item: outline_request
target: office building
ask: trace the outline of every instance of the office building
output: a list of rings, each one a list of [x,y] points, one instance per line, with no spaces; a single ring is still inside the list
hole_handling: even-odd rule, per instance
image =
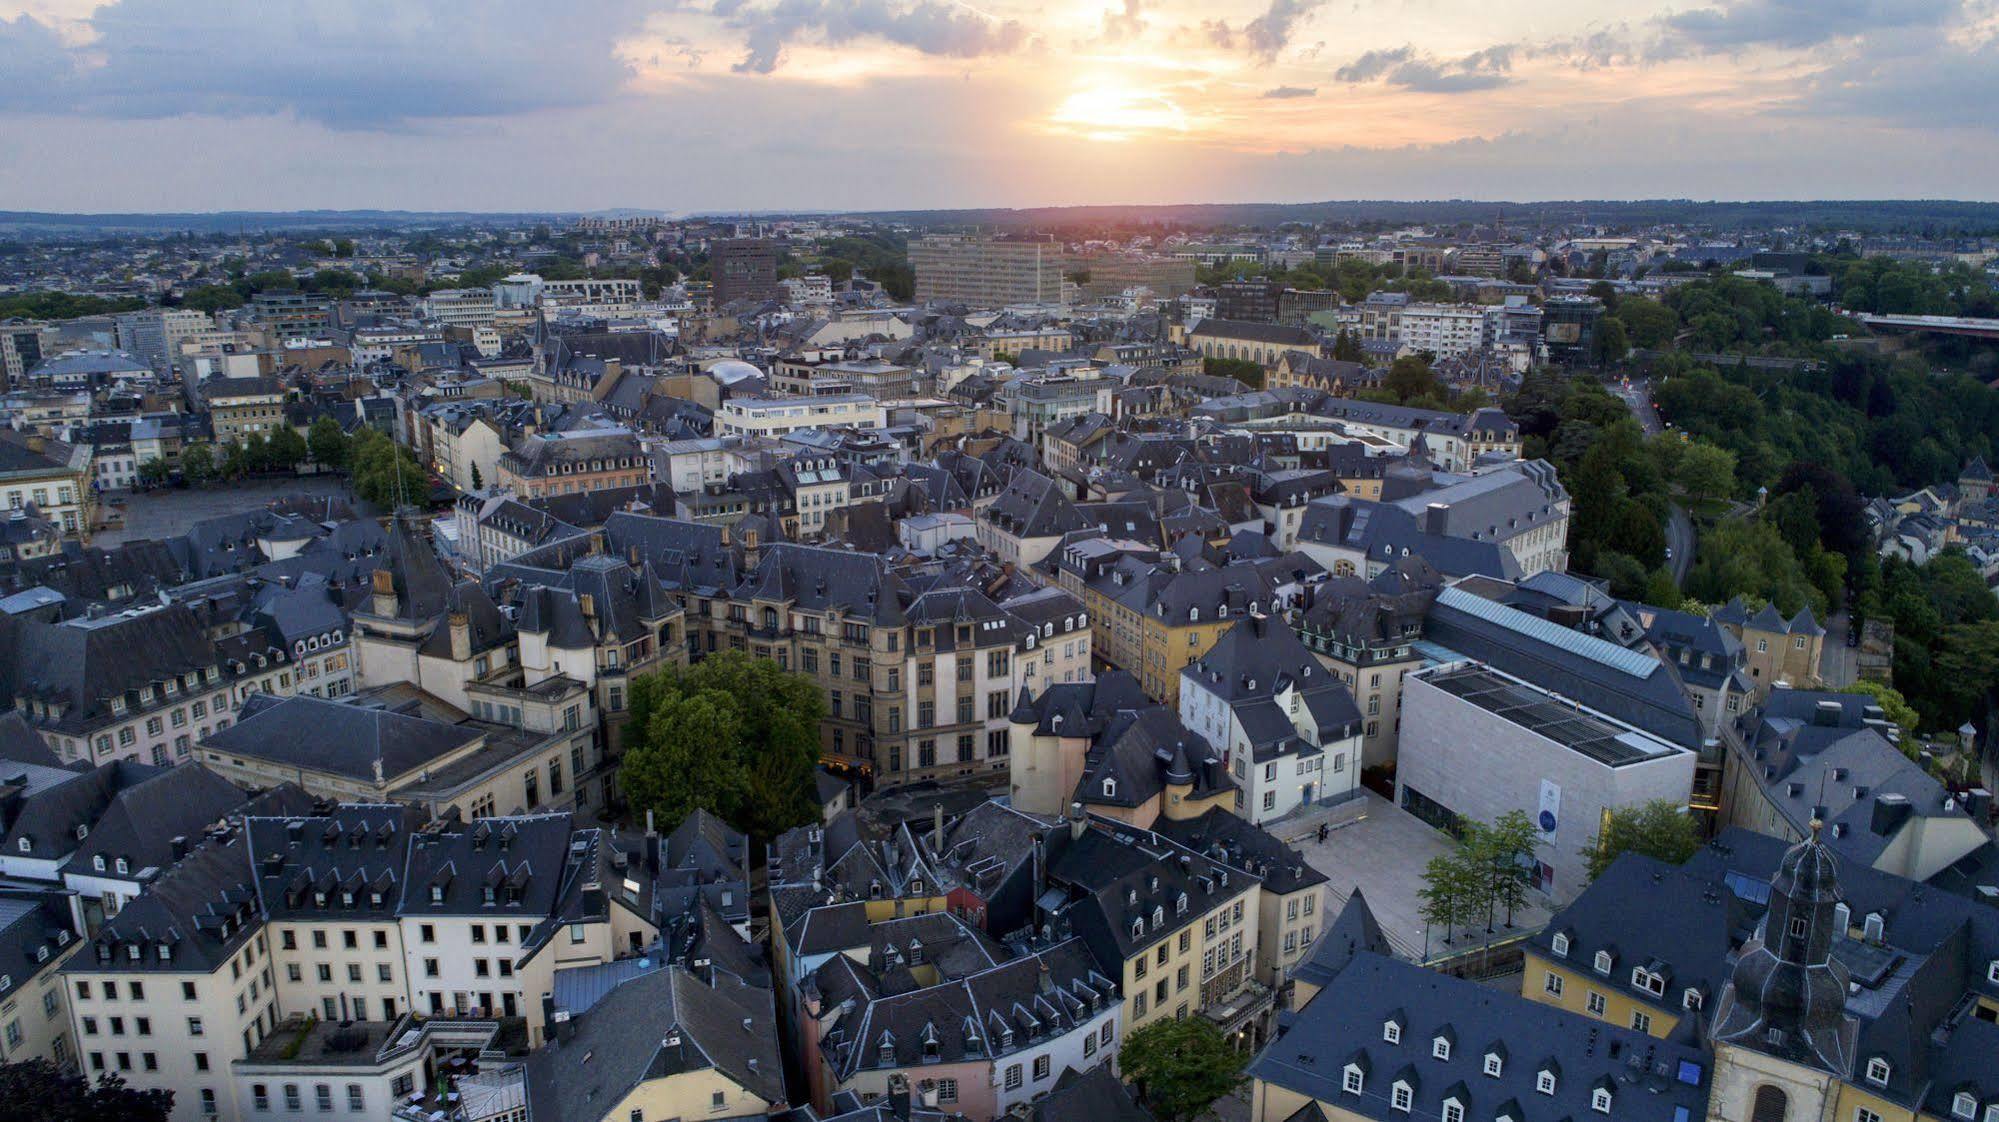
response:
[[[719,240],[711,244],[709,261],[714,305],[718,308],[739,300],[769,300],[778,298],[780,293],[777,274],[777,250],[773,243],[764,239],[740,238]]]
[[[908,255],[915,277],[915,299],[920,303],[935,301],[963,303],[978,308],[995,308],[1019,304],[1058,304],[1062,302],[1063,256],[1061,244],[1045,239],[969,236],[929,235],[909,244]]]

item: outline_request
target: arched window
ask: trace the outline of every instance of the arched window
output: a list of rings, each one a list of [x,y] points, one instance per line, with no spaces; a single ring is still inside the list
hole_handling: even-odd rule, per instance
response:
[[[1758,1087],[1753,1099],[1750,1122],[1785,1122],[1788,1109],[1788,1097],[1785,1091],[1774,1085],[1766,1084]]]

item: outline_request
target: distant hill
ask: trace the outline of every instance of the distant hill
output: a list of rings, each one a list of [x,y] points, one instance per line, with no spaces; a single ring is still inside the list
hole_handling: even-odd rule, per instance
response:
[[[81,234],[157,234],[184,231],[207,234],[218,233],[288,231],[325,231],[482,224],[518,224],[535,221],[566,222],[578,217],[575,213],[551,212],[490,213],[472,212],[428,212],[385,210],[314,210],[306,211],[234,211],[203,213],[128,213],[72,214],[46,212],[0,211],[0,231]],[[622,211],[618,214],[643,213]]]
[[[1393,200],[1330,201],[1292,204],[1254,203],[923,210],[860,212],[858,216],[930,227],[979,225],[1006,228],[1160,224],[1202,227],[1239,226],[1272,227],[1288,223],[1369,223],[1446,225],[1500,222],[1540,225],[1583,224],[1628,227],[1666,223],[1707,226],[1718,231],[1793,226],[1832,227],[1870,232],[1902,232],[1938,235],[1999,232],[1999,203],[1944,200],[1706,201],[1680,199],[1513,202],[1466,200],[1403,201]]]

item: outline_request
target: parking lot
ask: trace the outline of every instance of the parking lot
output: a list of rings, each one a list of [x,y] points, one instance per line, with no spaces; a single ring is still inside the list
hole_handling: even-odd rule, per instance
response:
[[[112,496],[109,501],[122,515],[122,524],[93,532],[91,543],[108,548],[131,540],[171,538],[182,534],[194,523],[211,518],[256,509],[281,496],[297,494],[346,496],[346,480],[339,476],[306,476],[293,479],[260,480],[179,490],[169,488]]]
[[[1276,833],[1301,851],[1309,863],[1329,877],[1328,888],[1336,914],[1358,886],[1398,955],[1420,961],[1470,950],[1483,943],[1505,940],[1544,925],[1550,913],[1543,906],[1533,905],[1516,910],[1513,929],[1505,928],[1503,915],[1492,934],[1458,932],[1452,944],[1443,943],[1440,932],[1429,932],[1427,944],[1418,891],[1423,887],[1423,868],[1433,857],[1449,852],[1455,843],[1450,837],[1370,791],[1363,791],[1363,801],[1330,809],[1327,841],[1317,842],[1317,820],[1281,823]]]

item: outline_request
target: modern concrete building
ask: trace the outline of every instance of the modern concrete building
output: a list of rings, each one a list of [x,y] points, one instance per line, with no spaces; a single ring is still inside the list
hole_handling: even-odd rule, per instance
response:
[[[713,286],[713,302],[717,307],[744,299],[764,300],[777,298],[780,291],[777,276],[777,249],[769,240],[755,238],[717,240],[710,246],[710,275]]]
[[[1408,675],[1403,686],[1403,714],[1396,775],[1397,803],[1432,822],[1491,822],[1510,811],[1525,811],[1540,829],[1538,887],[1560,903],[1573,898],[1586,883],[1586,850],[1610,812],[1659,799],[1685,805],[1691,790],[1696,760],[1693,752],[1547,690],[1473,661],[1445,662]]]
[[[915,297],[918,302],[941,301],[962,302],[976,307],[994,308],[1017,304],[1059,304],[1062,300],[1062,245],[1051,240],[999,237],[930,235],[911,243],[907,252],[915,277]]]

